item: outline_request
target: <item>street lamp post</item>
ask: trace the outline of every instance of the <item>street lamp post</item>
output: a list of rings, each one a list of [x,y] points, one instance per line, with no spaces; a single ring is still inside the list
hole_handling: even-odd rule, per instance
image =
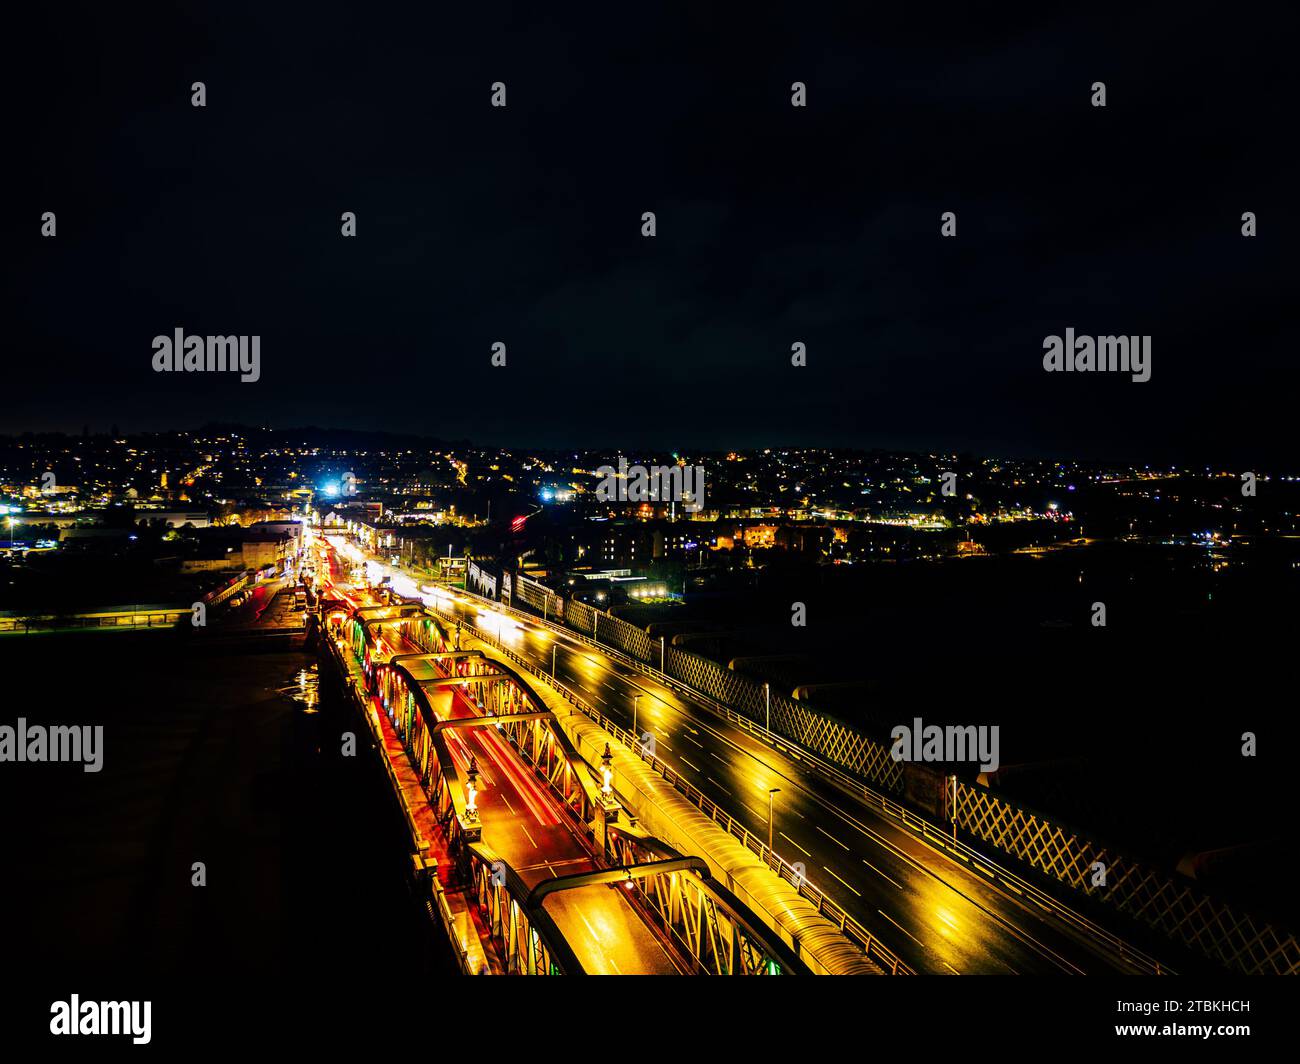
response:
[[[609,744],[607,742],[603,754],[600,759],[601,769],[601,805],[606,826],[617,822],[619,817],[619,804],[612,790],[612,756]],[[602,843],[608,854],[608,835],[606,834]]]
[[[554,680],[556,676],[556,656],[558,649],[558,642],[554,642],[552,650],[552,679]]]
[[[479,775],[476,760],[472,755],[465,783],[465,810],[463,816],[458,818],[466,841],[475,842],[481,839],[482,826],[477,804],[478,783]]]
[[[665,671],[664,666],[665,662],[666,642],[666,636],[661,635],[661,661],[660,670],[662,674]]]
[[[771,788],[769,791],[769,815],[768,850],[770,855],[773,848],[774,808],[774,795],[781,792],[779,788]]]
[[[612,756],[609,743],[606,743],[604,752],[601,758],[601,762],[602,784],[601,788],[602,794],[608,796],[612,795]]]
[[[765,692],[766,714],[766,729],[770,734],[770,682],[765,682],[764,686]]]
[[[952,788],[951,809],[951,817],[953,838],[954,844],[957,840],[957,810],[958,788],[958,781],[955,773],[951,777]]]
[[[467,819],[477,819],[478,814],[476,802],[477,798],[478,771],[475,756],[471,755],[471,762],[466,781],[466,811]]]

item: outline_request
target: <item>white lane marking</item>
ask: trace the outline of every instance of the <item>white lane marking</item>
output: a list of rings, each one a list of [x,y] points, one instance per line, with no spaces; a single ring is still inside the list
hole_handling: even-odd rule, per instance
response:
[[[861,897],[861,893],[854,888],[828,867],[823,865],[824,869],[845,887],[854,893],[856,896]]]
[[[944,965],[955,975],[960,975],[962,974],[950,964],[944,960]]]
[[[846,845],[827,832],[818,825],[814,825],[817,831],[818,831],[847,851],[847,850],[851,849]]]
[[[804,848],[783,832],[778,831],[778,834],[792,845],[798,849],[807,856],[811,856],[811,853]]]
[[[701,770],[696,766],[683,757],[679,759],[685,764],[698,773]]]
[[[863,863],[875,873],[891,883],[897,888],[901,890],[904,888],[898,882],[863,858]]]
[[[924,947],[923,943],[894,920],[881,910],[877,909],[878,913],[891,923],[899,930],[910,938],[920,946]]]
[[[729,762],[722,758],[712,751],[709,751],[709,754],[721,763],[730,767]]]
[[[540,848],[536,842],[528,831],[526,827],[521,824],[522,829],[529,840],[534,846],[536,848]]]
[[[696,745],[701,749],[704,749],[704,745],[697,740],[689,735],[685,737]]]
[[[512,815],[516,815],[513,807],[504,793],[501,793],[500,797],[510,811]]]
[[[730,796],[733,792],[711,777],[706,777],[707,780],[724,791]]]

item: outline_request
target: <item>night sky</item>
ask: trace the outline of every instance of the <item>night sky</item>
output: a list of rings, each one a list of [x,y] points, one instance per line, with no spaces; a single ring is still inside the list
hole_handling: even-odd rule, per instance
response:
[[[133,6],[59,7],[11,27],[7,99],[6,348],[0,431],[193,428],[210,421],[384,429],[513,446],[723,447],[841,445],[1006,454],[1294,465],[1296,221],[1294,26],[1240,5],[1136,6],[1122,16],[1002,12],[986,4],[952,16],[921,5],[742,8],[595,6],[548,16],[540,4],[429,5],[419,16],[322,3],[297,13],[226,3],[138,13]],[[152,372],[152,337],[175,330],[262,336],[262,381]],[[1152,380],[1043,373],[1042,338],[1065,331],[1152,335]],[[958,237],[940,238],[940,214],[957,212]],[[492,82],[507,83],[508,108],[489,107]],[[489,366],[491,343],[508,344],[508,368]],[[357,238],[340,236],[341,212],[358,214]],[[808,344],[808,367],[790,367],[792,342]],[[40,237],[44,210],[57,212],[58,237]],[[207,108],[190,106],[191,82],[206,82]],[[641,237],[641,213],[657,212],[658,236]],[[794,80],[807,83],[808,107],[790,106]],[[1260,235],[1243,239],[1240,217],[1255,211]],[[1107,83],[1107,107],[1089,105],[1096,80]]]

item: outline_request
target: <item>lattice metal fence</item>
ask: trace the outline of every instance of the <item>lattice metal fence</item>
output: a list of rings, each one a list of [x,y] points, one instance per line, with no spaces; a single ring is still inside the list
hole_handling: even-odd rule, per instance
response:
[[[517,573],[514,580],[514,594],[516,598],[538,612],[553,618],[558,615],[558,596],[544,585]]]
[[[643,629],[603,613],[597,616],[596,632],[598,640],[613,644],[629,655],[645,663],[657,663],[659,655],[659,643],[651,639]]]
[[[836,765],[896,794],[902,789],[903,777],[902,765],[891,758],[887,748],[845,724],[779,692],[767,692],[761,683],[712,661],[676,647],[665,647],[637,626],[598,611],[585,604],[569,600],[565,606],[566,623],[648,665],[659,667],[674,679],[730,707],[782,737],[794,741]]]
[[[958,783],[956,818],[959,827],[1070,887],[1095,897],[1233,970],[1249,974],[1300,974],[1300,945],[1293,934],[1262,924],[1163,872],[1135,863],[1072,830],[1010,803],[979,786]],[[1093,886],[1094,864],[1102,863],[1106,870],[1105,886]]]
[[[565,622],[571,627],[586,634],[593,633],[595,611],[585,603],[570,598],[565,600],[564,612]]]

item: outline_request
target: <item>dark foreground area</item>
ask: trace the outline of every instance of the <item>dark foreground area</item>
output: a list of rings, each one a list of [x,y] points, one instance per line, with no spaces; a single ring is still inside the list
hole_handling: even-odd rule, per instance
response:
[[[6,679],[6,724],[24,715],[30,723],[104,725],[103,770],[91,774],[74,764],[5,764],[0,778],[5,814],[5,912],[22,915],[7,930],[6,961],[38,982],[57,977],[84,985],[236,985],[245,979],[265,980],[298,994],[374,978],[406,984],[453,968],[406,889],[406,848],[383,780],[364,748],[357,757],[340,757],[340,733],[358,726],[318,696],[313,655],[302,652],[258,652],[257,645],[207,649],[166,632],[19,637],[0,641],[0,666]],[[195,861],[204,864],[206,886],[193,885]]]

